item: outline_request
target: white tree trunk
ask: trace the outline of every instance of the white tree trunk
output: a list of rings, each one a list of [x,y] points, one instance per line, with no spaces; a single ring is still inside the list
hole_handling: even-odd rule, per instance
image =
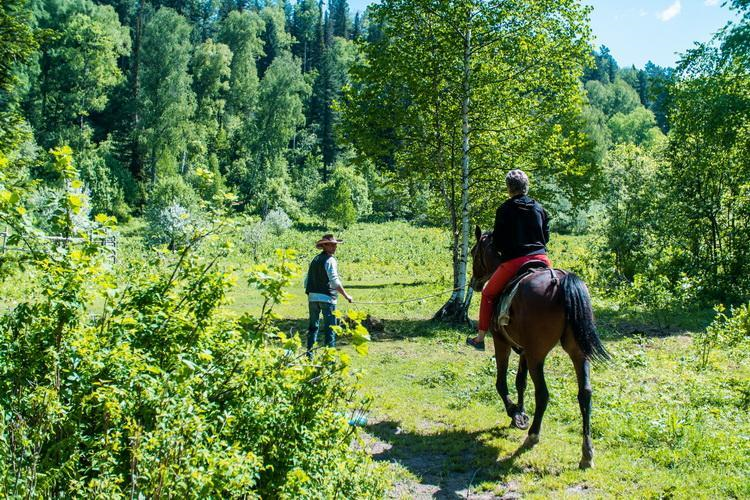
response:
[[[467,29],[463,37],[463,75],[462,124],[462,136],[463,142],[462,151],[461,190],[460,223],[460,241],[454,241],[454,252],[458,246],[459,260],[454,269],[454,290],[449,300],[435,315],[435,319],[445,319],[457,322],[468,322],[468,309],[472,294],[466,295],[467,283],[467,267],[468,267],[470,227],[469,218],[470,211],[469,182],[470,139],[471,129],[469,114],[471,99],[471,66],[472,34],[469,18],[467,25]]]

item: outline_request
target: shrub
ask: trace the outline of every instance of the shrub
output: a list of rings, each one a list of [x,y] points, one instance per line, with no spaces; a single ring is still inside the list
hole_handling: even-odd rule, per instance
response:
[[[145,212],[145,217],[148,225],[147,238],[152,245],[165,244],[171,249],[176,249],[186,244],[195,232],[203,226],[204,222],[199,207],[199,199],[195,192],[179,177],[174,176],[161,179],[155,185],[148,201]]]
[[[252,222],[243,229],[243,241],[251,248],[253,256],[253,260],[257,261],[257,255],[259,247],[265,239],[267,232],[267,226],[261,221],[255,221],[257,222]]]
[[[292,227],[292,221],[283,209],[278,208],[270,211],[265,217],[263,222],[269,232],[276,236],[280,236],[290,228]]]
[[[208,168],[197,168],[189,177],[190,184],[203,200],[210,201],[222,195],[226,190],[223,178],[220,171],[217,158],[215,154],[209,155],[209,163]]]
[[[338,185],[334,183],[328,183],[320,188],[316,194],[315,200],[313,205],[320,218],[330,223],[346,228],[356,222],[357,218],[356,209],[352,200],[351,191],[347,185]]]
[[[699,357],[699,368],[704,368],[708,365],[711,352],[718,347],[722,347],[738,353],[742,353],[746,355],[747,349],[750,345],[750,304],[745,304],[730,310],[730,314],[726,315],[726,309],[722,304],[715,306],[716,318],[704,331],[697,334],[693,337],[693,343]]]
[[[177,256],[156,251],[117,275],[103,267],[99,248],[86,242],[58,251],[40,249],[30,262],[42,276],[26,300],[0,318],[0,495],[11,497],[148,497],[171,496],[179,498],[382,498],[384,493],[383,466],[375,465],[364,451],[351,445],[356,433],[341,412],[358,405],[354,375],[349,374],[347,356],[329,348],[309,362],[297,337],[288,337],[273,325],[272,306],[283,298],[283,288],[297,273],[292,254],[281,252],[278,264],[252,269],[248,281],[260,289],[267,302],[261,317],[231,318],[221,310],[232,282],[228,273],[214,266],[216,256],[200,257],[193,252],[196,241],[192,239]],[[22,190],[4,190],[0,200],[0,216],[23,226],[24,215],[17,209]],[[61,197],[62,211],[77,211],[74,197]],[[101,297],[101,314],[91,317],[86,305]],[[71,178],[76,176],[66,154],[61,162]],[[106,226],[113,221],[101,216],[97,222]]]
[[[91,207],[89,192],[81,185],[67,189],[42,186],[29,199],[29,206],[35,225],[49,235],[58,236],[65,235],[68,227],[68,216],[74,232],[86,232],[94,226],[90,217]],[[69,195],[75,197],[79,209],[75,212],[69,212],[61,209],[64,204],[64,199]]]
[[[695,280],[684,274],[676,283],[663,275],[652,276],[641,274],[636,274],[632,282],[620,288],[617,295],[621,303],[636,307],[655,321],[657,328],[662,329],[667,328],[669,319],[674,312],[685,309],[695,302],[698,288]]]

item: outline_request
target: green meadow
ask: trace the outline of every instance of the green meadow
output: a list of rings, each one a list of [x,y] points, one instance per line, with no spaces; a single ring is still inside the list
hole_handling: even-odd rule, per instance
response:
[[[736,353],[714,350],[707,367],[701,370],[691,337],[706,327],[713,317],[710,311],[666,311],[668,327],[658,328],[648,322],[655,312],[624,305],[596,289],[592,289],[600,333],[614,360],[593,367],[595,467],[585,472],[578,469],[581,421],[576,398],[577,389],[572,364],[560,347],[552,352],[545,367],[551,397],[539,444],[532,451],[520,448],[525,432],[511,428],[495,389],[495,369],[491,343],[484,354],[470,349],[463,343],[470,330],[429,321],[451,288],[447,232],[395,222],[383,224],[359,224],[336,235],[346,240],[338,249],[340,273],[356,304],[340,303],[340,309],[364,311],[383,324],[372,330],[368,356],[360,356],[340,338],[340,348],[351,355],[354,369],[361,375],[361,393],[369,398],[367,424],[362,431],[362,443],[378,459],[389,463],[393,474],[393,498],[443,498],[546,497],[741,498],[750,496],[750,366]],[[228,239],[237,242],[223,264],[238,277],[230,308],[236,312],[259,313],[262,298],[242,281],[243,271],[254,265],[252,253],[237,233]],[[587,276],[593,245],[588,237],[554,235],[550,247],[554,264]],[[256,249],[261,261],[271,261],[274,248],[295,248],[302,271],[316,252],[313,245],[323,229],[305,230],[291,230],[278,237],[269,237]],[[301,276],[288,290],[288,301],[275,309],[285,330],[305,336],[307,311]],[[134,227],[123,243],[135,255],[139,246]],[[529,380],[526,411],[533,412],[533,383]],[[512,386],[517,356],[512,356],[509,377]],[[476,299],[471,314],[476,318]]]

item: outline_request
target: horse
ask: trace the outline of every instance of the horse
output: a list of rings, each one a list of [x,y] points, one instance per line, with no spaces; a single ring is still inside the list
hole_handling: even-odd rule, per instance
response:
[[[519,282],[517,292],[511,304],[509,324],[502,329],[497,320],[497,309],[493,318],[491,329],[494,343],[497,372],[496,389],[501,397],[512,426],[530,431],[522,447],[530,448],[538,443],[542,421],[549,399],[549,395],[544,376],[544,364],[546,356],[559,342],[572,360],[578,382],[578,400],[583,422],[582,458],[578,466],[583,469],[593,467],[594,452],[590,427],[592,391],[590,380],[591,360],[607,360],[610,356],[602,344],[596,330],[589,292],[583,281],[574,274],[555,269],[528,274]],[[472,288],[479,293],[500,264],[499,256],[493,249],[491,232],[483,233],[478,225],[475,230],[476,242],[471,249],[472,263]],[[511,348],[520,354],[519,366],[515,382],[518,400],[517,404],[510,399],[507,381],[507,371]],[[524,394],[529,373],[535,386],[535,410],[531,427],[524,408]]]

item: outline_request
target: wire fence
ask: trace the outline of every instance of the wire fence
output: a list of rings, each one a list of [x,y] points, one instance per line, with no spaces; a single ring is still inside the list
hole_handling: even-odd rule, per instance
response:
[[[117,237],[115,233],[111,233],[104,235],[96,235],[89,233],[89,238],[40,235],[33,236],[35,238],[55,242],[62,246],[73,243],[93,242],[102,247],[109,253],[113,263],[117,263]],[[12,234],[8,227],[2,232],[0,232],[0,255],[4,255],[11,251],[25,252],[29,250],[21,247],[9,246],[8,241]]]

